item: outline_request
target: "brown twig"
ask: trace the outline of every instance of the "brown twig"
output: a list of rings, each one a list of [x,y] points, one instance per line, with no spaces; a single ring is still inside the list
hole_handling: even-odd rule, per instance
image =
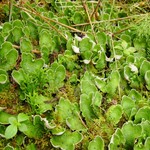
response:
[[[98,9],[99,5],[100,7],[101,1],[102,0],[98,0],[97,6],[95,8],[93,12],[90,17],[92,19],[95,14],[97,13]]]
[[[125,20],[132,19],[138,17],[140,17],[150,14],[150,13],[146,13],[148,14],[143,14],[130,16],[121,18],[112,19],[108,20],[104,20],[93,22],[92,23],[93,24],[98,24],[108,22],[112,22]],[[72,27],[83,26],[89,25],[90,23],[84,23],[80,24],[72,25]]]
[[[77,111],[77,114],[79,118],[81,121],[81,122],[85,128],[88,128],[82,119],[79,113]]]
[[[18,7],[23,10],[30,13],[31,14],[33,14],[39,17],[49,24],[50,26],[60,34],[67,40],[65,36],[53,26],[49,23],[49,21],[60,25],[63,27],[67,28],[76,32],[82,33],[83,34],[87,34],[84,32],[79,30],[67,25],[57,21],[44,16],[43,16],[31,7],[27,4],[24,5],[28,7],[28,9],[14,5],[17,7]],[[31,10],[28,10],[29,9]]]
[[[32,49],[32,53],[36,54],[40,54],[42,53],[38,50],[34,49],[33,51]]]
[[[132,25],[131,25],[127,27],[118,31],[112,34],[114,35],[119,34],[133,27]],[[134,23],[137,24],[146,18],[143,18],[139,20]]]
[[[13,48],[20,49],[20,46],[16,45],[13,45]]]
[[[88,17],[88,20],[92,30],[92,32],[94,36],[95,42],[98,43],[96,37],[95,33],[92,22],[91,21],[90,14],[89,16],[88,8],[86,4],[86,1],[81,0],[82,2],[83,7]]]

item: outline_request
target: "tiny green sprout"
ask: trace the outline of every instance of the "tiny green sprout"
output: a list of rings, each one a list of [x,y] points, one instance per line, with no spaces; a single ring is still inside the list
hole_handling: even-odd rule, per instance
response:
[[[150,130],[149,125],[150,127],[150,122],[148,120],[144,120],[139,124],[141,124],[143,131],[142,132],[142,136],[139,137],[137,141],[134,145],[134,149],[137,150],[141,150],[139,149],[145,150],[149,150],[150,148]]]
[[[13,48],[12,43],[8,42],[4,42],[1,47],[0,50],[0,56],[2,60],[3,58],[3,60],[0,64],[0,68],[5,70],[7,71],[12,69],[16,64],[16,62],[18,58],[18,52],[17,50]]]
[[[142,100],[142,96],[141,93],[140,93],[136,90],[135,89],[131,89],[131,91],[130,91],[128,96],[129,96],[133,101],[138,102],[141,100]]]
[[[37,115],[33,115],[31,119],[29,120],[27,120],[23,123],[26,125],[27,129],[27,130],[22,131],[27,137],[32,138],[39,139],[43,136],[44,128],[44,122],[42,118],[40,117],[42,116]]]
[[[21,38],[24,36],[23,29],[21,27],[15,26],[12,30],[12,34],[15,42],[19,43]]]
[[[137,141],[134,145],[134,150],[149,150],[150,148],[150,137],[146,138],[146,139],[143,143],[143,139],[142,138]]]
[[[78,132],[74,132],[66,131],[64,134],[56,136],[53,136],[50,140],[50,141],[55,148],[61,148],[63,150],[73,150],[75,149],[75,145],[81,142],[83,138],[82,134]]]
[[[103,91],[103,90],[106,85],[105,79],[104,78],[100,78],[97,76],[94,81],[95,81],[95,86],[96,84],[97,88]]]
[[[146,70],[145,76],[145,80],[147,85],[146,86],[149,91],[150,89],[150,70],[148,70],[147,72]]]
[[[107,119],[115,125],[119,122],[122,116],[123,112],[121,105],[117,104],[118,105],[113,105],[110,107],[109,108],[106,113]]]
[[[97,90],[96,86],[92,83],[91,83],[87,80],[82,80],[81,83],[81,92],[88,95],[88,94],[93,93],[95,93]]]
[[[51,87],[52,91],[55,91],[62,86],[63,86],[63,82],[66,76],[66,70],[64,66],[55,62],[50,66],[52,67],[47,70],[47,78]]]
[[[13,70],[12,75],[12,76],[16,83],[19,83],[17,84],[21,85],[21,83],[24,79],[25,81],[25,73],[23,69],[22,68],[18,70]]]
[[[42,46],[40,52],[41,50],[42,56],[42,57],[47,65],[49,62],[49,56],[51,52],[48,47],[44,46]]]
[[[92,63],[96,65],[94,66],[99,70],[105,69],[104,68],[106,65],[106,56],[104,52],[99,52],[100,53],[97,55],[92,59]]]
[[[0,74],[0,84],[5,84],[7,80],[7,76],[3,74]]]
[[[10,139],[14,137],[17,133],[18,130],[22,132],[26,131],[27,129],[27,128],[26,124],[22,123],[25,121],[29,119],[29,118],[26,114],[22,113],[21,113],[16,117],[10,117],[9,119],[9,123],[10,125],[6,128],[5,133],[5,137],[6,139]]]
[[[51,48],[52,46],[52,39],[51,34],[47,31],[49,30],[42,29],[39,35],[39,43],[40,47],[46,46],[47,48]]]
[[[138,50],[147,48],[146,47],[146,42],[144,38],[135,38],[133,41],[134,47]]]
[[[80,109],[82,113],[83,117],[85,117],[86,120],[90,120],[96,118],[96,116],[91,106],[92,102],[92,94],[89,95],[83,94],[80,96]]]
[[[145,107],[140,108],[137,113],[136,113],[134,122],[137,123],[141,122],[142,120],[142,119],[150,121],[150,114],[149,116],[150,112],[150,107],[149,106],[145,106]]]
[[[130,47],[126,49],[123,50],[125,51],[123,51],[126,56],[132,55],[135,51],[136,53],[136,49],[134,47]]]
[[[68,99],[61,98],[58,105],[56,107],[56,116],[60,119],[58,120],[62,123],[66,123],[69,128],[74,131],[75,130],[80,131],[85,129],[85,127],[82,122],[82,120],[80,116],[79,108],[78,107],[75,103],[71,103]]]
[[[103,32],[97,32],[96,35],[98,42],[103,48],[104,44],[105,46],[107,42],[107,35]]]
[[[4,42],[4,44],[3,42],[1,46],[0,49],[1,47],[0,51],[0,55],[2,58],[5,57],[6,54],[10,52],[11,49],[13,49],[13,47],[12,43],[8,42]]]
[[[72,110],[72,105],[70,101],[68,99],[60,98],[59,103],[56,107],[56,114],[59,118],[60,123],[61,122],[65,122],[68,117],[71,116],[72,112],[71,108]]]
[[[66,123],[68,126],[72,131],[81,131],[86,130],[86,128],[81,118],[81,116],[79,116],[79,112],[76,112],[76,113],[66,119]]]
[[[85,18],[83,13],[79,12],[75,12],[72,18],[74,24],[79,24],[84,22]]]
[[[117,90],[117,88],[120,82],[120,73],[117,71],[112,71],[112,72],[109,77],[108,77],[106,86],[104,87],[103,91],[111,95],[114,95],[116,90]]]
[[[30,53],[22,53],[22,57],[21,66],[24,70],[26,73],[36,72],[37,71],[41,69],[44,65],[44,60],[42,58],[34,60],[33,57],[34,56]]]
[[[100,92],[96,91],[93,95],[92,100],[92,105],[98,107],[102,106],[101,105],[102,100],[102,96]]]
[[[131,44],[131,37],[127,34],[122,34],[121,37],[121,39],[125,41],[129,44]]]
[[[104,140],[99,136],[97,136],[93,139],[95,140],[93,140],[89,143],[88,150],[104,150]]]
[[[109,150],[115,150],[119,148],[117,147],[123,147],[125,144],[125,139],[123,134],[120,128],[117,128],[115,132],[112,136],[110,142],[108,146],[109,148]]]
[[[4,84],[8,82],[8,76],[6,71],[2,69],[0,69],[0,84]]]
[[[80,52],[84,54],[84,52],[88,51],[92,51],[91,50],[93,47],[93,42],[89,39],[91,38],[85,37],[87,38],[84,38],[80,41],[79,46]]]
[[[21,54],[23,52],[30,53],[33,48],[33,47],[30,40],[26,38],[22,38],[20,41],[20,46]]]
[[[135,57],[133,55],[129,55],[126,59],[126,63],[128,64],[132,63],[132,65],[135,61]]]
[[[1,110],[0,111],[0,124],[9,124],[9,118],[14,116],[12,115],[7,113]]]
[[[73,75],[69,78],[69,82],[72,83],[77,83],[78,79],[77,75],[75,74],[71,74]]]
[[[23,24],[21,20],[17,19],[15,20],[14,20],[12,24],[13,28],[15,27],[19,27],[23,28],[24,25]]]
[[[52,104],[50,104],[52,103],[48,104],[45,102],[49,100],[49,98],[47,97],[42,95],[35,92],[32,94],[34,95],[30,94],[28,96],[29,100],[28,101],[30,104],[32,108],[36,113],[41,114],[49,110],[52,110]]]
[[[6,22],[3,24],[2,33],[2,34],[4,37],[9,35],[11,31],[12,27],[12,24],[8,22]]]
[[[58,18],[58,21],[66,25],[70,25],[70,22],[68,18],[63,16],[63,17]]]
[[[132,110],[132,109],[136,107],[135,103],[134,99],[133,101],[130,97],[124,95],[122,98],[121,104],[125,114],[128,118],[130,118]]]
[[[142,126],[139,124],[133,124],[133,122],[131,121],[126,122],[124,125],[123,125],[121,130],[124,136],[126,142],[125,143],[125,148],[127,149],[131,149],[129,148],[134,147],[134,143],[137,138],[138,140],[138,137],[140,137],[142,133]]]
[[[62,135],[66,130],[66,129],[60,126],[56,126],[55,128],[51,130],[52,134],[55,135]]]
[[[150,62],[146,60],[144,60],[141,65],[140,68],[140,76],[143,77],[145,76],[146,72],[150,70]]]

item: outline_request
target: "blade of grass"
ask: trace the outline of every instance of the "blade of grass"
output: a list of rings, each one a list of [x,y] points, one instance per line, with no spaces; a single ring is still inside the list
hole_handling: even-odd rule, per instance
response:
[[[9,23],[11,21],[12,17],[13,4],[13,0],[9,0]]]

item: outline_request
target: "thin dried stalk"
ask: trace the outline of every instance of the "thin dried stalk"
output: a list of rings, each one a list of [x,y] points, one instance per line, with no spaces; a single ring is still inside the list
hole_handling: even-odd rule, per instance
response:
[[[98,1],[97,5],[92,14],[90,17],[92,19],[95,14],[97,13],[98,9],[99,5],[100,7],[101,1],[102,0],[98,0]]]
[[[10,22],[12,18],[12,14],[13,4],[13,0],[9,0],[9,22]]]
[[[33,14],[39,17],[45,21],[50,25],[49,21],[57,24],[69,29],[74,31],[77,32],[84,34],[86,34],[86,33],[80,30],[79,30],[67,25],[57,21],[44,16],[43,16],[31,7],[27,4],[25,4],[27,7],[27,9],[22,7],[16,6],[18,7],[25,11],[31,13],[29,14]],[[54,25],[53,28],[55,28]],[[52,28],[52,25],[51,26]]]
[[[142,17],[146,15],[149,15],[150,13],[146,13],[148,14],[143,14],[130,16],[121,18],[112,19],[108,20],[104,20],[93,22],[92,23],[93,24],[98,24],[108,22],[112,22],[126,20],[131,19],[139,17]],[[89,25],[90,23],[84,23],[80,24],[72,25],[72,27],[83,26]]]
[[[92,30],[92,32],[94,36],[95,42],[98,43],[96,37],[95,31],[94,30],[93,25],[91,21],[90,14],[89,16],[88,8],[86,4],[86,1],[81,0],[82,2],[83,7],[88,17],[88,20]]]

